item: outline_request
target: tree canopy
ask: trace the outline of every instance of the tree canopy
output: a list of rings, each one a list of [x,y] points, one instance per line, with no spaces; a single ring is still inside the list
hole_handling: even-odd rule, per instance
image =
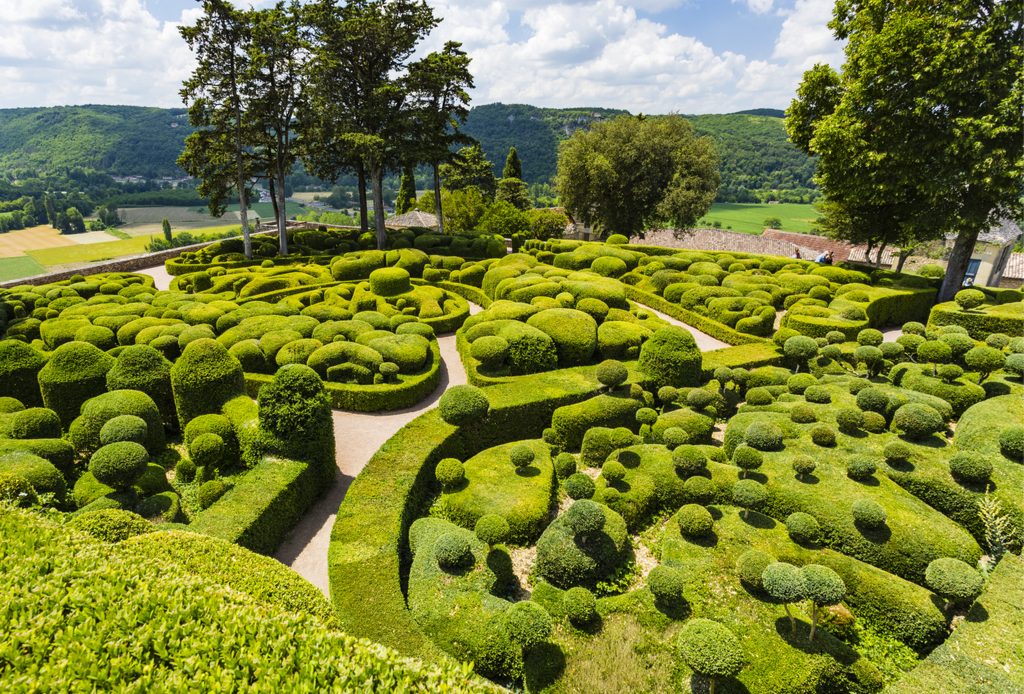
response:
[[[560,146],[557,185],[564,205],[581,221],[596,228],[603,236],[611,233],[640,234],[657,224],[680,230],[689,227],[708,210],[716,195],[720,180],[717,154],[710,138],[698,137],[687,120],[679,116],[652,118],[624,116],[594,125],[590,131],[578,131]]]

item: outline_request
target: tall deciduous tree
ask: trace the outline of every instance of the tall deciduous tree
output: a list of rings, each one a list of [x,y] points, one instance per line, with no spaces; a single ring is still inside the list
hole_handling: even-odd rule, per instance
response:
[[[255,136],[256,151],[274,196],[280,255],[288,255],[285,178],[290,174],[297,158],[297,149],[301,147],[301,134],[296,115],[304,108],[306,68],[308,53],[305,9],[295,0],[286,5],[282,0],[269,8],[252,12],[251,41],[248,46],[249,63],[243,87],[243,93],[249,105],[249,111]]]
[[[320,125],[318,141],[328,141],[343,155],[340,159],[354,161],[369,175],[373,190],[374,218],[378,247],[383,249],[386,239],[383,194],[383,174],[405,158],[404,148],[412,128],[405,82],[409,61],[417,45],[439,23],[430,7],[421,0],[352,0],[341,6],[334,0],[320,0],[311,7],[316,36],[312,70],[313,90],[323,97],[315,102],[313,117]]]
[[[579,130],[559,147],[557,184],[564,206],[586,225],[595,227],[601,234],[620,233],[627,235],[641,234],[652,226],[664,224],[678,231],[689,227],[711,207],[719,185],[718,158],[712,141],[706,137],[697,137],[688,121],[680,116],[653,118],[623,116],[594,125],[589,131]]]
[[[413,135],[420,158],[431,165],[434,184],[434,202],[439,234],[444,232],[440,166],[452,160],[452,145],[471,141],[458,131],[468,116],[470,99],[468,91],[475,86],[469,69],[470,59],[457,42],[447,42],[441,52],[434,52],[410,65],[407,83],[412,105],[415,127]]]
[[[493,165],[487,158],[479,143],[460,148],[451,162],[440,167],[440,175],[444,182],[445,187],[453,191],[476,186],[489,200],[493,200],[496,190],[496,182]]]
[[[241,225],[246,258],[253,257],[248,220],[248,206],[253,176],[252,161],[249,154],[253,133],[247,120],[248,105],[243,94],[243,84],[249,68],[252,13],[239,11],[223,0],[204,0],[203,14],[194,25],[181,27],[180,33],[196,56],[197,64],[192,74],[184,83],[180,93],[189,110],[189,121],[198,129],[186,139],[184,151],[177,162],[188,173],[200,180],[198,192],[209,200],[210,211],[215,216],[222,216],[233,188],[239,197]]]
[[[940,3],[894,3],[883,0],[839,0],[830,26],[838,39],[846,40],[846,60],[840,76],[819,65],[807,73],[786,121],[793,141],[818,156],[817,181],[846,228],[871,224],[878,239],[905,245],[953,232],[956,236],[939,299],[948,301],[959,288],[979,233],[1003,216],[1022,214],[1021,180],[1024,175],[1024,139],[1021,135],[1024,104],[1024,40],[1019,3],[1002,0],[952,0]]]

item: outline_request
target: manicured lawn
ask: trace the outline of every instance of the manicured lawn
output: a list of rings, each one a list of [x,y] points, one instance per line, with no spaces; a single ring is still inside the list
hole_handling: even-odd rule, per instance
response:
[[[715,203],[707,215],[697,222],[700,227],[712,227],[716,221],[720,223],[723,230],[754,234],[760,234],[765,227],[764,220],[774,217],[782,221],[781,229],[785,231],[804,233],[814,233],[813,222],[819,215],[813,205],[787,203],[771,204]]]
[[[45,272],[44,267],[34,259],[28,256],[20,256],[11,258],[0,258],[0,281],[4,281],[33,276]]]

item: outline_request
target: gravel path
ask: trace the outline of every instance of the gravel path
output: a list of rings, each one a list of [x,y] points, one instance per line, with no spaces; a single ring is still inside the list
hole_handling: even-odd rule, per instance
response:
[[[692,327],[678,320],[645,305],[644,309],[671,324],[685,329],[692,334],[699,349],[703,352],[730,347],[730,345]]]
[[[153,278],[156,289],[161,290],[169,290],[171,282],[173,278],[168,274],[163,264],[153,267],[136,271],[136,274],[148,275]]]

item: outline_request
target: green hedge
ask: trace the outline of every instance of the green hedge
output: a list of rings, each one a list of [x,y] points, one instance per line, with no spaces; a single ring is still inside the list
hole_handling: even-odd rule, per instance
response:
[[[708,351],[702,353],[702,368],[703,378],[710,379],[716,369],[720,367],[752,369],[763,366],[777,366],[782,364],[785,358],[774,344],[770,342],[760,342]]]
[[[674,304],[655,294],[646,292],[629,285],[625,285],[627,298],[631,300],[663,313],[728,344],[737,345],[762,343],[768,341],[763,338],[737,331],[723,324]]]
[[[439,651],[419,629],[407,609],[401,575],[409,560],[406,536],[410,523],[422,514],[433,479],[433,466],[447,456],[464,460],[493,445],[540,435],[557,407],[586,399],[601,386],[573,369],[557,373],[533,376],[528,383],[496,386],[485,390],[491,404],[491,413],[481,422],[460,429],[444,423],[435,409],[412,421],[380,448],[349,489],[332,530],[329,563],[331,594],[342,627],[350,632],[377,640],[406,654],[435,657]]]
[[[966,329],[971,337],[978,340],[985,340],[990,333],[1002,333],[1012,337],[1024,336],[1024,302],[1018,301],[1014,303],[1000,304],[987,304],[969,311],[963,311],[956,302],[948,302],[935,305],[930,312],[928,319],[928,328],[936,328],[952,325],[960,326]]]
[[[285,536],[302,517],[321,492],[319,471],[316,466],[305,462],[276,458],[266,458],[239,479],[233,487],[211,507],[199,513],[190,526],[191,530],[234,543],[263,554],[272,554]]]
[[[0,505],[0,534],[4,539],[6,560],[0,564],[0,581],[5,589],[5,608],[0,615],[0,630],[4,635],[4,656],[0,660],[0,680],[7,691],[137,690],[179,692],[232,690],[244,681],[247,692],[310,691],[373,691],[460,692],[497,691],[492,685],[474,678],[470,667],[447,662],[430,666],[403,658],[392,651],[328,628],[319,618],[259,602],[208,577],[197,576],[160,556],[140,556],[135,549],[102,543],[32,513]]]
[[[919,665],[887,690],[891,694],[917,694],[921,692],[960,692],[1001,694],[1024,691],[1024,657],[1021,652],[1021,643],[1024,638],[1024,582],[1020,579],[1024,572],[1024,559],[1007,553],[991,575],[986,589],[946,642],[938,647]]]

